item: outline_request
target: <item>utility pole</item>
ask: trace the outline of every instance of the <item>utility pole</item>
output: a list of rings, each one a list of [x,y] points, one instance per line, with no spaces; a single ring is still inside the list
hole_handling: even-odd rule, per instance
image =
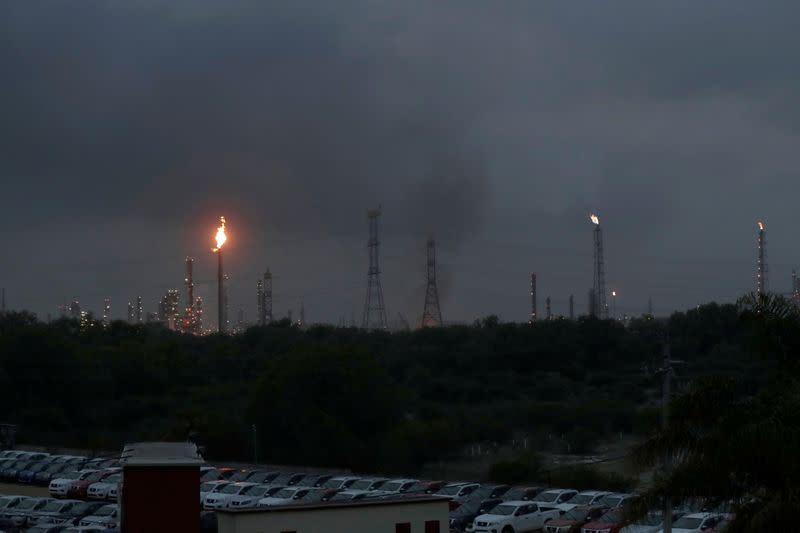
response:
[[[665,432],[669,426],[671,391],[671,382],[674,375],[673,365],[682,363],[682,361],[674,360],[670,359],[670,349],[669,338],[667,338],[664,345],[664,359],[662,368],[660,370],[663,379],[662,398],[662,427]],[[671,496],[667,494],[664,498],[664,520],[663,533],[672,533],[672,505]],[[668,475],[671,469],[671,457],[668,453],[664,458],[664,475]]]
[[[427,281],[423,315],[421,323],[421,327],[441,327],[443,324],[438,294],[436,270],[436,251],[434,238],[430,237],[427,242]]]

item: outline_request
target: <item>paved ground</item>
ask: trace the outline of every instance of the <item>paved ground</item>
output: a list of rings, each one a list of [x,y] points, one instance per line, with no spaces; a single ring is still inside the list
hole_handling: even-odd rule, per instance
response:
[[[44,497],[49,495],[47,487],[44,487],[33,485],[14,484],[0,483],[0,494],[5,495],[20,495]]]

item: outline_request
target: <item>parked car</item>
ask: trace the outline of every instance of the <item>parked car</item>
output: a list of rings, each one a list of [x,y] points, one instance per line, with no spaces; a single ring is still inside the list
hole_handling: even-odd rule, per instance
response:
[[[32,482],[38,485],[48,485],[53,478],[59,474],[75,470],[75,466],[67,462],[59,462],[50,464],[43,470],[37,473],[33,477]]]
[[[22,528],[26,527],[34,516],[53,499],[49,498],[38,498],[32,497],[24,500],[14,507],[2,513],[3,517],[10,519],[16,526]]]
[[[581,491],[565,503],[574,504],[577,506],[601,506],[601,500],[612,493],[605,491],[593,491]]]
[[[98,525],[88,525],[86,526],[73,526],[65,529],[60,533],[84,533],[107,532],[108,528]]]
[[[545,533],[580,533],[583,525],[598,519],[605,513],[605,509],[601,507],[581,506],[576,506],[559,517],[550,521],[544,529]]]
[[[680,518],[673,523],[672,528],[672,533],[704,533],[714,528],[725,519],[722,515],[715,513],[701,512],[703,513],[693,513],[685,515]],[[663,529],[658,532],[663,532]]]
[[[540,493],[533,501],[541,507],[550,508],[560,508],[560,505],[565,503],[578,494],[578,491],[571,489],[550,489]]]
[[[248,488],[256,485],[255,483],[245,482],[236,482],[227,485],[220,490],[215,492],[213,491],[207,495],[203,501],[203,508],[209,510],[222,509],[227,507],[231,497],[240,494]]]
[[[110,499],[109,495],[112,488],[116,488],[122,479],[122,473],[120,470],[105,477],[100,480],[89,485],[86,494],[89,499],[96,500],[103,500]]]
[[[246,481],[250,483],[261,484],[266,484],[270,483],[275,484],[280,484],[275,482],[276,478],[279,476],[280,472],[260,471],[256,471],[250,473],[246,480]]]
[[[116,504],[109,504],[101,507],[92,515],[87,516],[80,520],[80,526],[98,526],[104,529],[114,528],[117,526],[118,512],[118,508]]]
[[[419,481],[407,490],[406,493],[419,494],[432,494],[438,492],[442,488],[447,485],[447,481],[426,481],[422,480],[424,481]]]
[[[53,525],[48,525],[44,524],[40,525],[36,525],[32,526],[26,530],[26,533],[60,533],[64,530],[61,526]]]
[[[480,484],[476,483],[462,482],[454,482],[456,483],[451,483],[441,488],[434,495],[449,498],[451,501],[460,502],[464,500],[480,487]]]
[[[336,476],[338,477],[333,477],[327,481],[322,485],[323,488],[332,489],[338,489],[343,490],[348,488],[354,483],[361,478],[350,476]]]
[[[116,469],[101,470],[94,472],[82,480],[78,480],[71,484],[67,491],[67,497],[75,499],[85,499],[88,495],[88,488],[93,484],[101,482],[120,471],[118,468]]]
[[[304,478],[297,483],[298,486],[311,487],[319,487],[334,476],[327,474],[307,474]]]
[[[258,507],[265,507],[285,504],[303,497],[310,492],[311,489],[302,487],[286,487],[276,492],[271,496],[260,499],[257,504]]]
[[[599,518],[584,525],[580,533],[619,533],[623,525],[624,511],[618,507],[607,511]]]
[[[18,450],[3,450],[0,454],[0,460],[12,459],[16,459],[20,454],[24,453],[24,451]]]
[[[360,500],[371,496],[373,493],[369,491],[363,490],[352,489],[348,489],[338,492],[330,497],[328,501],[338,501],[342,502]]]
[[[70,488],[73,484],[84,480],[93,474],[97,470],[81,470],[66,473],[51,481],[48,489],[51,495],[55,497],[66,497]]]
[[[471,500],[462,505],[457,509],[450,513],[449,522],[450,531],[463,532],[468,527],[474,528],[473,522],[477,516],[487,514],[498,505],[504,501],[501,499],[498,498],[494,499],[488,499],[483,501]]]
[[[623,507],[627,505],[633,501],[636,497],[636,495],[624,493],[612,493],[605,496],[599,504],[610,509],[614,508]]]
[[[535,503],[528,501],[507,501],[496,506],[488,513],[476,517],[471,531],[477,533],[523,533],[541,530],[549,521],[558,517],[560,513],[557,509],[543,510]]]
[[[25,496],[20,496],[10,495],[6,496],[0,497],[0,516],[4,516],[13,511],[23,501],[28,498]]]
[[[233,509],[251,508],[257,506],[260,499],[271,496],[286,487],[270,485],[254,485],[235,495],[230,497],[228,506]]]
[[[356,490],[361,490],[370,492],[375,491],[381,489],[383,484],[389,479],[386,478],[362,478],[350,485],[347,489]]]
[[[44,461],[39,461],[41,462],[34,463],[22,470],[18,471],[16,478],[16,481],[20,483],[31,483],[33,480],[36,474],[44,470],[49,467],[53,463]]]
[[[88,516],[95,515],[99,510],[99,509],[107,504],[103,502],[80,502],[61,514],[62,524],[74,526],[79,525],[82,519]]]
[[[209,481],[213,481],[223,479],[223,476],[221,472],[215,468],[206,466],[200,468],[200,474],[199,478],[201,483]]]
[[[310,489],[305,495],[297,499],[287,503],[288,504],[305,504],[329,501],[333,496],[339,492],[337,489],[327,489],[319,487]]]
[[[545,489],[541,487],[537,487],[512,487],[503,496],[504,499],[510,501],[531,501]]]
[[[410,479],[392,479],[384,482],[380,487],[378,492],[384,495],[397,494],[405,493],[406,492],[418,483],[418,480]]]
[[[500,484],[483,484],[470,494],[469,498],[478,501],[497,498],[503,498],[505,494],[512,488],[508,485]]]
[[[651,512],[644,517],[631,524],[624,527],[620,530],[620,533],[656,533],[662,530],[663,526],[663,512]],[[676,514],[673,519],[673,524],[681,516]]]
[[[67,513],[77,505],[84,503],[76,500],[56,500],[51,501],[33,516],[31,521],[37,524],[60,524],[65,522]]]
[[[282,473],[268,481],[262,481],[259,483],[270,483],[276,485],[292,486],[298,484],[305,476],[305,474],[299,473],[293,473],[288,472]]]
[[[36,463],[38,461],[27,460],[29,459],[19,459],[1,469],[0,470],[0,478],[7,480],[16,480],[17,474],[21,471],[26,469]]]

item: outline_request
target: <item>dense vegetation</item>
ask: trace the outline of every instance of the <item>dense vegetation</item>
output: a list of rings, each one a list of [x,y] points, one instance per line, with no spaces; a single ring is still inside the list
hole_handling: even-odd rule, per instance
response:
[[[716,374],[742,377],[749,382],[759,379],[758,364],[748,358],[737,307],[712,304],[672,316],[668,321],[639,318],[628,325],[591,319],[539,322],[535,326],[499,323],[493,316],[473,325],[393,334],[317,326],[304,331],[285,323],[253,328],[241,335],[193,337],[150,326],[132,326],[117,321],[106,328],[96,323],[84,328],[67,319],[45,324],[24,313],[0,314],[0,422],[18,423],[22,442],[117,450],[124,441],[196,437],[209,458],[249,460],[253,454],[252,425],[257,426],[258,456],[262,461],[347,467],[355,469],[413,473],[428,461],[455,456],[471,443],[508,443],[524,435],[536,451],[585,452],[614,435],[647,432],[655,422],[660,388],[654,370],[660,364],[663,340],[668,331],[674,357],[687,361],[679,371],[684,378]]]

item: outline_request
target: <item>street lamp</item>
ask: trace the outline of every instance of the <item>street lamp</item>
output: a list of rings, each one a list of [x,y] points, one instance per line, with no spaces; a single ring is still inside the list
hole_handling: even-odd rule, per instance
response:
[[[616,310],[616,300],[617,292],[614,290],[612,290],[612,318],[616,320],[617,319]]]

